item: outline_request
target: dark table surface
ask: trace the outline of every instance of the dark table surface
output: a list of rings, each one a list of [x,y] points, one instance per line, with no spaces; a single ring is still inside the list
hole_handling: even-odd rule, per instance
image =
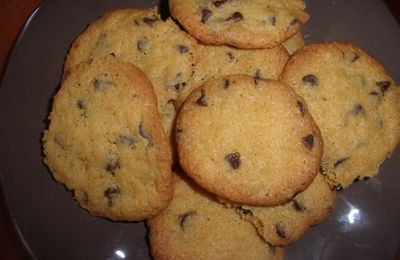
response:
[[[0,74],[2,78],[10,52],[14,43],[26,20],[36,7],[39,6],[42,0],[1,0],[0,3],[0,60]],[[0,259],[29,259],[22,243],[19,239],[16,231],[9,216],[2,191],[0,189]],[[400,24],[400,0],[383,0],[388,6],[399,23]],[[400,252],[399,252],[395,259],[400,259]]]

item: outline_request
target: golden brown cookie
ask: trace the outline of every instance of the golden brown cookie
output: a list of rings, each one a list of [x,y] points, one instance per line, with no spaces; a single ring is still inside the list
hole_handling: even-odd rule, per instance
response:
[[[94,215],[106,217],[115,220],[131,221],[142,220],[155,215],[167,206],[172,197],[171,174],[171,153],[156,106],[156,98],[150,82],[142,71],[134,65],[120,61],[112,56],[94,60],[88,63],[83,63],[71,69],[64,79],[60,89],[54,98],[52,110],[49,117],[50,125],[43,138],[45,161],[57,182],[65,184],[68,189],[73,191],[76,199],[80,205]]]
[[[73,66],[87,60],[108,55],[112,53],[119,59],[130,62],[136,65],[146,73],[152,83],[157,97],[159,110],[167,136],[171,136],[176,112],[174,104],[178,94],[186,85],[189,78],[193,72],[192,65],[194,61],[193,55],[196,43],[194,39],[184,32],[170,19],[162,21],[156,9],[121,9],[108,12],[90,25],[74,42],[68,54],[64,68],[64,74],[68,72]]]
[[[284,71],[281,80],[295,89],[297,93],[305,99],[312,115],[320,128],[324,142],[324,155],[322,163],[322,171],[335,186],[346,188],[355,180],[373,176],[378,173],[379,165],[390,155],[397,145],[400,137],[400,111],[399,100],[400,90],[382,66],[378,62],[365,52],[351,43],[341,42],[331,42],[308,45],[299,51],[292,57]]]
[[[261,259],[283,259],[283,249],[278,247],[272,247],[262,240],[258,235],[253,226],[246,221],[242,220],[234,211],[217,202],[213,196],[200,188],[189,178],[180,174],[177,173],[173,174],[174,197],[169,207],[160,214],[147,222],[149,227],[149,238],[152,256],[156,259],[253,259]]]
[[[176,134],[179,158],[182,168],[201,186],[207,190],[224,198],[238,203],[262,206],[272,206],[286,202],[297,193],[305,190],[315,177],[320,167],[323,145],[319,130],[308,111],[305,103],[292,89],[275,80],[264,80],[246,75],[232,75],[223,77],[210,79],[201,86],[193,91],[182,107],[177,119]]]
[[[182,104],[194,89],[210,78],[216,76],[223,76],[233,74],[247,74],[258,78],[271,79],[278,79],[289,58],[287,51],[280,45],[269,49],[263,49],[247,50],[230,47],[226,45],[214,46],[216,45],[207,45],[199,43],[196,53],[194,72],[193,76],[190,79],[186,88],[181,91],[178,96],[178,108]]]
[[[299,31],[301,27],[309,18],[308,14],[304,11],[305,7],[304,1],[300,0],[256,0],[246,1],[224,0],[220,1],[192,0],[181,1],[177,0],[169,0],[169,4],[171,16],[178,20],[186,30],[196,38],[205,43],[219,45],[226,44],[245,49],[262,48],[271,48],[284,41]]]
[[[258,232],[269,244],[277,246],[285,246],[299,239],[310,227],[319,223],[329,216],[335,205],[336,199],[336,192],[332,191],[329,185],[324,179],[323,174],[318,174],[311,185],[304,191],[295,196],[291,201],[283,205],[272,207],[256,207],[241,205],[235,205],[236,211],[240,214],[243,219],[247,220],[255,226]]]

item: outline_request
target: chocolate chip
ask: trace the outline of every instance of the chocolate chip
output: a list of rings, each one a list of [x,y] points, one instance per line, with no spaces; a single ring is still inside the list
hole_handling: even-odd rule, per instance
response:
[[[140,122],[138,129],[139,131],[140,136],[141,136],[145,139],[149,139],[150,137],[146,131],[145,132],[145,127],[143,122]]]
[[[230,62],[234,60],[235,57],[234,57],[233,53],[229,51],[230,52],[226,52],[227,58],[228,56],[228,61]]]
[[[297,200],[293,199],[292,202],[293,208],[298,211],[300,212],[304,212],[306,209],[303,205],[298,202]]]
[[[275,225],[276,233],[280,238],[285,239],[286,237],[286,232],[284,227],[282,223],[276,223]]]
[[[116,84],[110,80],[106,79],[108,78],[108,74],[106,73],[101,73],[103,74],[99,74],[92,82],[93,85],[96,90],[100,90],[114,85]]]
[[[387,91],[391,84],[389,81],[379,81],[381,82],[377,82],[376,84],[379,88],[384,95],[385,90],[386,91]]]
[[[354,53],[354,55],[350,61],[350,63],[354,63],[356,61],[360,58],[358,54]]]
[[[82,100],[78,100],[76,103],[77,107],[82,110],[83,109],[87,108],[86,107],[86,105],[84,101]]]
[[[297,102],[297,106],[302,116],[304,117],[305,111],[306,110],[304,104],[302,102],[298,101]]]
[[[271,25],[275,26],[276,22],[276,18],[275,15],[273,15],[269,17],[268,20],[269,21]]]
[[[107,202],[108,207],[112,207],[114,204],[114,202],[113,202],[116,196],[118,196],[120,194],[120,190],[117,186],[116,188],[108,188],[108,189],[104,191],[104,195],[108,200],[108,204]]]
[[[194,216],[197,214],[195,211],[190,211],[192,212],[189,212],[182,214],[179,215],[180,223],[180,227],[183,229],[181,230],[185,230],[187,226],[188,221]]]
[[[311,134],[307,135],[308,136],[302,138],[303,145],[309,150],[313,150],[312,149],[314,145],[314,135],[312,134]]]
[[[231,16],[226,19],[225,21],[229,21],[233,20],[234,22],[238,22],[244,20],[244,19],[243,15],[239,12],[234,12]]]
[[[238,169],[240,166],[241,162],[240,157],[240,153],[236,152],[229,154],[227,154],[224,158],[230,165],[233,169]]]
[[[147,25],[151,27],[153,27],[156,22],[160,20],[156,17],[151,18],[147,17],[144,17],[143,20],[143,22]]]
[[[188,52],[189,50],[187,46],[183,45],[178,45],[177,47],[180,53],[183,54]]]
[[[219,7],[226,2],[228,1],[226,0],[220,0],[218,1],[213,1],[214,6]]]
[[[303,83],[307,86],[311,87],[318,86],[319,82],[318,78],[314,75],[310,74],[307,75],[302,78]]]
[[[137,42],[137,48],[139,51],[140,52],[144,54],[148,54],[147,53],[149,49],[149,47],[148,40],[146,39],[139,39]]]
[[[120,164],[117,158],[111,158],[108,162],[105,169],[110,172],[111,172],[112,176],[113,175],[115,174],[115,170],[119,168],[120,168]]]
[[[136,139],[134,135],[121,135],[120,138],[119,142],[125,145],[130,147],[134,147],[136,142]]]
[[[228,89],[230,84],[230,81],[227,79],[225,79],[224,82],[223,89]]]
[[[295,18],[294,18],[290,21],[289,26],[291,26],[297,23],[299,21]]]
[[[335,161],[334,166],[334,168],[336,168],[343,163],[349,159],[349,157],[344,157],[342,158],[341,158]]]
[[[197,104],[201,106],[208,106],[208,103],[205,96],[205,90],[202,89],[201,92],[201,96],[196,100],[196,104]]]
[[[243,208],[242,206],[237,206],[236,209],[239,213],[246,215],[248,215],[253,216],[253,212],[251,210]]]
[[[351,112],[351,114],[356,115],[357,115],[363,112],[364,110],[364,109],[361,104],[355,104]]]
[[[204,8],[206,9],[203,9],[201,13],[202,13],[201,22],[204,23],[207,21],[212,14],[212,12],[208,9]]]

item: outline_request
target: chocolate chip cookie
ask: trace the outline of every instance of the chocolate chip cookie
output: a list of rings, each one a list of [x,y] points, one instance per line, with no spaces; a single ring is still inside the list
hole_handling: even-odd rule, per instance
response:
[[[212,45],[207,45],[199,43],[196,53],[194,72],[193,76],[190,79],[186,88],[179,93],[177,102],[179,108],[194,89],[213,76],[223,76],[233,74],[245,74],[253,76],[257,78],[272,79],[278,79],[289,58],[287,51],[280,45],[269,49],[260,49],[250,50],[240,49],[223,45],[218,46]]]
[[[156,98],[151,84],[144,73],[134,65],[120,61],[112,56],[104,57],[87,63],[83,63],[71,69],[64,79],[60,89],[54,98],[52,110],[49,117],[50,125],[43,138],[45,161],[57,182],[65,184],[68,189],[72,190],[80,206],[88,210],[91,214],[116,220],[131,221],[142,220],[155,215],[167,206],[172,197],[171,174],[171,153],[157,109]]]
[[[218,45],[225,44],[247,49],[252,48],[268,48],[273,47],[287,39],[299,31],[301,27],[309,18],[308,14],[304,11],[305,7],[304,1],[300,0],[263,0],[241,1],[229,0],[217,1],[195,0],[180,1],[178,0],[169,0],[169,4],[171,16],[178,20],[186,30],[196,38],[206,43]]]
[[[211,79],[193,91],[182,107],[178,116],[176,130],[176,136],[179,158],[182,168],[201,186],[207,190],[223,198],[243,204],[262,206],[272,206],[286,202],[296,194],[306,189],[315,177],[319,169],[323,148],[322,141],[319,130],[308,111],[306,103],[290,88],[276,80],[266,80],[246,75],[231,75],[223,77]]]
[[[309,45],[299,51],[292,57],[284,71],[281,80],[295,89],[298,94],[304,98],[308,105],[310,112],[320,128],[324,142],[324,153],[321,170],[335,186],[344,188],[349,186],[353,181],[373,176],[378,173],[379,165],[390,155],[397,145],[400,137],[399,89],[380,63],[358,47],[350,43],[342,42],[329,42]]]
[[[167,136],[171,136],[176,112],[174,105],[178,93],[184,89],[190,76],[193,72],[193,53],[195,49],[196,41],[182,30],[170,19],[162,21],[156,9],[122,9],[108,12],[99,19],[91,24],[74,42],[67,57],[64,69],[65,74],[76,64],[98,57],[102,57],[112,53],[119,59],[133,63],[143,70],[148,76],[154,87],[158,102],[158,107]]]
[[[256,228],[258,232],[269,244],[277,246],[285,246],[299,239],[310,227],[319,223],[329,216],[335,205],[336,199],[336,192],[332,191],[329,185],[324,179],[323,174],[318,174],[311,185],[304,191],[295,196],[291,201],[283,205],[272,207],[256,207],[241,205],[236,205],[232,206],[242,218],[252,223]]]
[[[176,173],[173,176],[174,197],[169,207],[157,216],[147,221],[149,228],[149,238],[152,256],[156,259],[275,259],[283,259],[283,249],[278,247],[273,247],[264,242],[251,224],[243,220],[232,210],[217,202],[213,196],[200,188],[189,177]]]

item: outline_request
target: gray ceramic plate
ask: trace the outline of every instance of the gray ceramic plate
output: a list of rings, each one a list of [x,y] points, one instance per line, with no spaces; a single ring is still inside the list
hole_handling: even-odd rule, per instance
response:
[[[25,245],[35,259],[150,259],[149,250],[146,238],[146,229],[143,223],[113,223],[104,219],[91,217],[73,201],[72,196],[63,186],[56,183],[42,162],[40,138],[46,126],[46,119],[51,99],[58,87],[64,58],[73,39],[92,21],[105,11],[119,7],[143,7],[157,5],[159,1],[86,0],[78,1],[59,0],[46,2],[31,16],[14,49],[2,84],[0,100],[0,122],[1,153],[0,160],[1,180],[12,218]],[[392,259],[400,243],[400,173],[398,169],[400,162],[400,153],[398,152],[383,164],[380,175],[368,181],[356,183],[348,190],[340,192],[336,209],[327,221],[313,228],[286,250],[286,259]],[[381,0],[308,0],[308,10],[312,18],[303,30],[308,43],[329,40],[346,40],[355,43],[377,58],[400,83],[400,29]],[[167,7],[164,1],[161,8]]]

